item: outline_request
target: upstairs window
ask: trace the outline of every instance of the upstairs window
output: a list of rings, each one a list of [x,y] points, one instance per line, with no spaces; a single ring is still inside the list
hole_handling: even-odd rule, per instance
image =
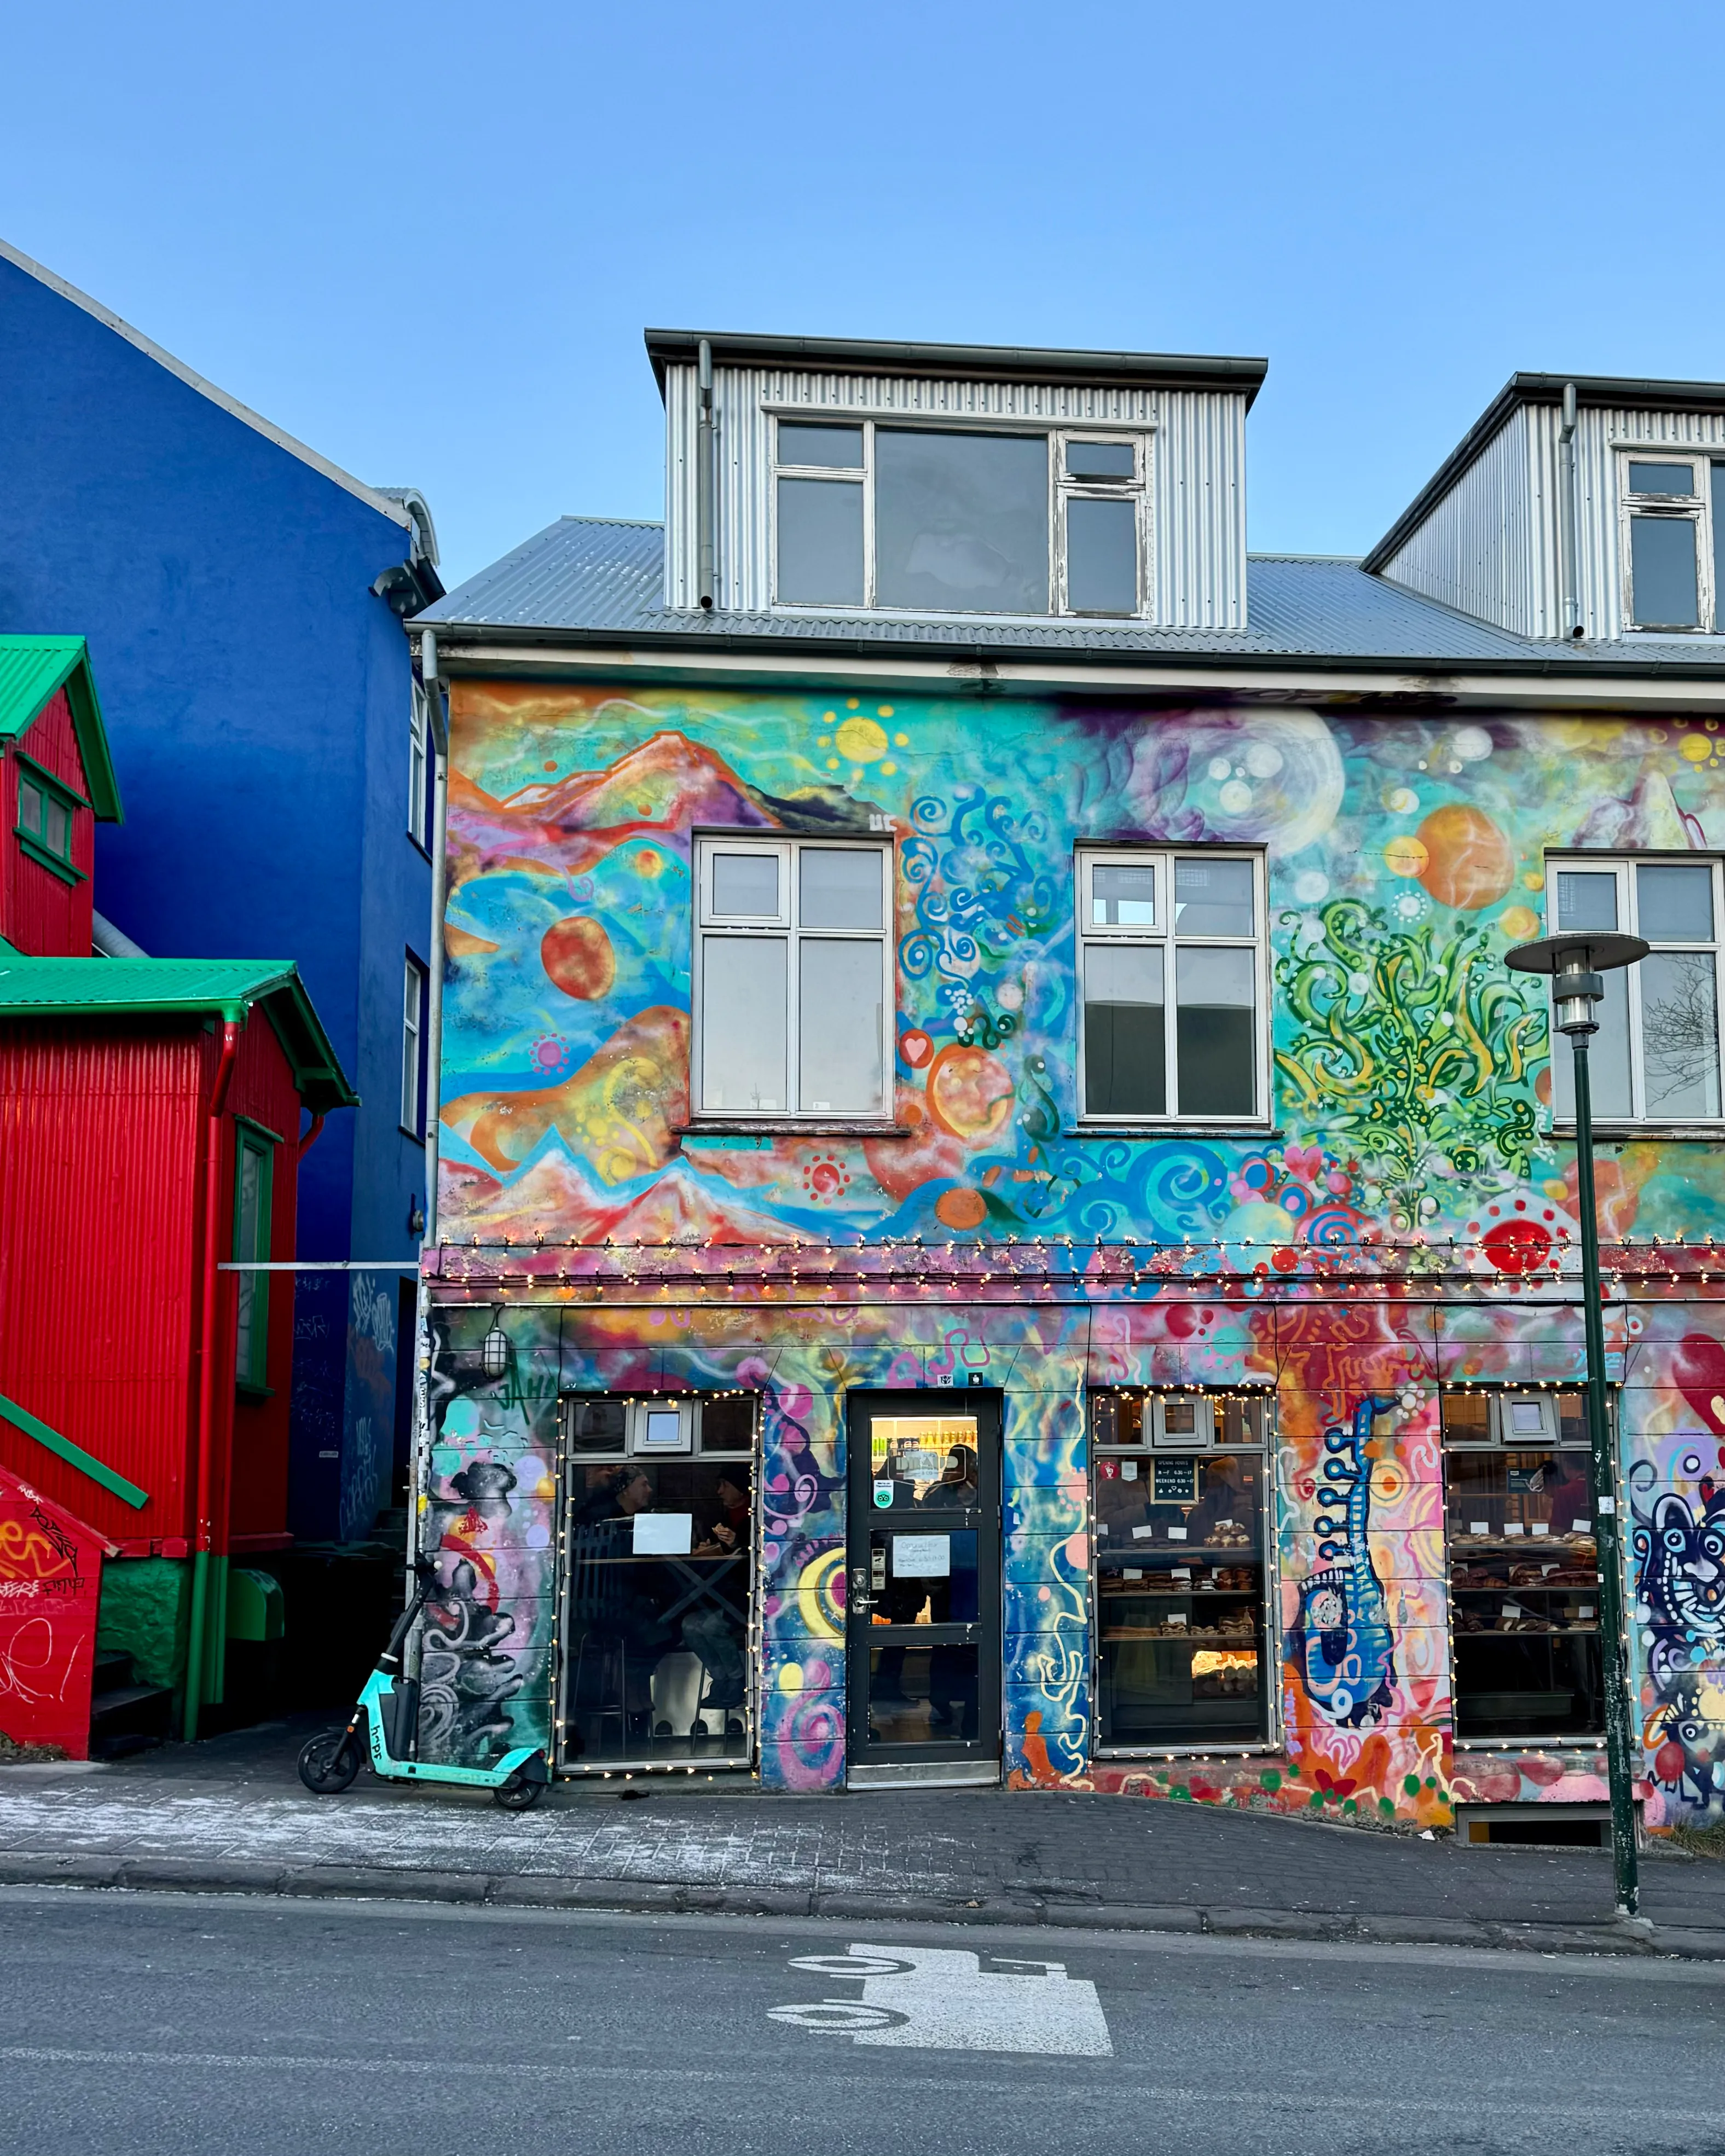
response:
[[[425,691],[417,681],[413,685],[411,699],[407,827],[409,837],[424,850],[429,850],[429,762],[428,752],[428,714]]]
[[[694,1097],[696,1113],[721,1117],[875,1118],[886,1114],[892,1014],[890,849],[880,844],[757,839],[752,836],[699,841]]]
[[[64,875],[71,872],[74,814],[79,798],[41,767],[21,756],[17,758],[17,834],[25,843],[23,850]]]
[[[778,603],[935,613],[1047,615],[1053,611],[1130,619],[1144,612],[1149,439],[1146,434],[943,429],[785,419],[777,422],[775,594]]]
[[[1645,452],[1625,453],[1621,458],[1625,619],[1634,629],[1659,631],[1716,630],[1718,627],[1722,566],[1725,562],[1725,459],[1714,461],[1703,455]]]
[[[402,1041],[400,1121],[402,1129],[414,1138],[423,1139],[425,1134],[426,1055],[425,1010],[428,983],[427,968],[410,952],[405,955],[403,1015]]]
[[[1618,931],[1641,937],[1654,947],[1643,962],[1604,975],[1606,993],[1597,1009],[1600,1028],[1589,1045],[1593,1115],[1603,1122],[1712,1122],[1721,1117],[1720,968],[1721,870],[1717,860],[1588,858],[1548,864],[1551,933]],[[1553,1099],[1559,1120],[1572,1121],[1574,1111],[1572,1050],[1566,1037],[1553,1035]]]
[[[1264,1113],[1261,865],[1254,855],[1136,851],[1081,853],[1077,870],[1081,984],[1080,1058],[1083,1115],[1091,1121],[1255,1119]]]
[[[236,1383],[242,1390],[260,1392],[267,1389],[269,1273],[254,1269],[270,1261],[275,1142],[273,1135],[250,1123],[236,1121],[234,1194],[234,1260],[238,1264],[235,1367]]]

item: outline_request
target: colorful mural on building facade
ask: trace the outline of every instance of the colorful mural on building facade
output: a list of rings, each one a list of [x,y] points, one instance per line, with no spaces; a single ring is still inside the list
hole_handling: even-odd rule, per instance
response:
[[[1542,931],[1547,850],[1725,846],[1720,737],[1701,723],[1116,709],[982,698],[883,699],[461,683],[453,713],[435,1443],[426,1501],[451,1591],[439,1707],[455,1749],[532,1740],[548,1717],[553,1656],[557,1390],[750,1387],[766,1402],[761,1563],[762,1774],[789,1786],[829,1786],[843,1772],[843,1399],[847,1389],[982,1373],[1006,1401],[1007,1748],[1010,1775],[1424,1821],[1446,1818],[1451,1800],[1602,1792],[1593,1747],[1488,1754],[1453,1744],[1438,1387],[1572,1380],[1580,1366],[1571,1152],[1550,1134],[1545,1018],[1535,984],[1503,968],[1505,949]],[[1090,1758],[1087,1385],[1238,1382],[1270,1383],[1277,1400],[1282,1744],[1270,1759],[1136,1765]],[[1675,1139],[1606,1144],[1599,1165],[1625,1467],[1635,1522],[1636,1648],[1650,1820],[1720,1816],[1725,1793],[1725,1323],[1704,1250],[1725,1223],[1718,1147]],[[692,834],[710,828],[893,837],[897,862],[896,1134],[705,1133],[688,1127]],[[1086,1130],[1077,1118],[1074,848],[1145,842],[1266,850],[1276,1115],[1267,1132],[1158,1136]],[[475,1347],[506,1290],[511,1377],[485,1380]]]

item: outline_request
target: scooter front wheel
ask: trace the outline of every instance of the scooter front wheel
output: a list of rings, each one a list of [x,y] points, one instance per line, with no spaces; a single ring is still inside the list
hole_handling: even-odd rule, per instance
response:
[[[359,1774],[362,1753],[357,1736],[345,1727],[325,1732],[310,1740],[300,1753],[297,1763],[299,1778],[311,1792],[320,1794],[337,1794],[349,1788]]]
[[[529,1779],[524,1769],[518,1768],[493,1789],[494,1801],[501,1807],[510,1811],[526,1811],[536,1804],[545,1784],[542,1780]]]

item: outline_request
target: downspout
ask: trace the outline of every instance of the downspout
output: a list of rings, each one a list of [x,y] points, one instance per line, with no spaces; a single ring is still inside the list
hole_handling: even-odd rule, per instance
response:
[[[196,1741],[209,1647],[206,1636],[208,1609],[217,1389],[220,1204],[223,1153],[223,1119],[240,1034],[239,1020],[229,1017],[223,1021],[221,1046],[211,1093],[207,1130],[205,1209],[200,1338],[200,1383],[192,1585],[183,1720],[184,1741]]]
[[[713,378],[711,342],[703,337],[698,346],[698,413],[696,441],[696,497],[697,557],[697,598],[700,608],[709,610],[714,607],[715,569],[713,461],[714,443]]]
[[[1578,402],[1576,385],[1570,382],[1563,391],[1558,467],[1560,506],[1559,550],[1562,611],[1564,638],[1574,640],[1582,635],[1578,585],[1579,558],[1574,440],[1577,429]]]

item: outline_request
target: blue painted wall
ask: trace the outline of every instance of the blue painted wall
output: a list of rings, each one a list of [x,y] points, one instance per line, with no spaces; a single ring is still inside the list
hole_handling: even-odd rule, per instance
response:
[[[404,949],[425,955],[430,865],[407,834],[410,685],[408,639],[371,582],[410,551],[405,527],[224,409],[74,302],[0,257],[0,630],[86,635],[126,805],[126,824],[98,833],[97,908],[152,954],[294,957],[363,1106],[331,1118],[300,1171],[300,1255],[308,1258],[410,1256],[409,1205],[424,1190],[424,1147],[398,1128],[401,986]],[[295,1476],[308,1486],[327,1469],[308,1426]],[[340,1391],[325,1399],[325,1429],[342,1427],[347,1404]],[[344,1284],[331,1312],[337,1337],[346,1327]]]

